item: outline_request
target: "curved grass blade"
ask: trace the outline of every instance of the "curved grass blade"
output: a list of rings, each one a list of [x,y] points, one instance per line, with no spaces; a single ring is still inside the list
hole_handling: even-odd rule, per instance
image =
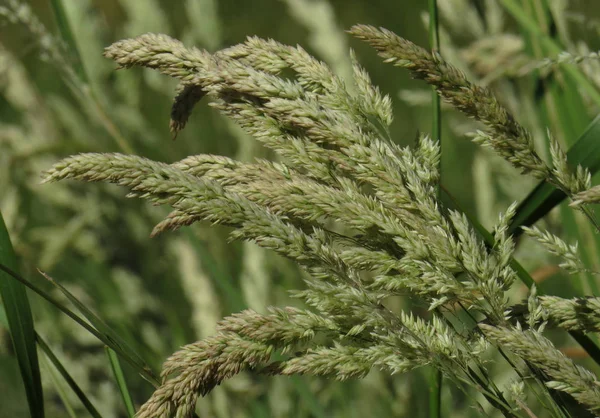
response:
[[[98,91],[92,83],[86,70],[71,26],[62,0],[50,0],[50,5],[54,15],[60,35],[61,39],[68,47],[68,52],[72,58],[73,69],[75,77],[68,84],[75,89],[74,93],[81,97],[85,105],[90,107],[105,129],[113,139],[119,148],[124,152],[129,154],[134,153],[132,148],[128,143],[119,130],[109,117],[98,97]]]
[[[78,385],[46,343],[40,335],[36,333],[36,339],[37,343],[48,359],[73,391],[89,413],[94,418],[103,418],[88,398],[83,390]]]
[[[125,406],[127,414],[129,418],[134,418],[135,414],[135,410],[131,396],[127,386],[126,380],[117,355],[115,351],[108,347],[104,347],[109,360],[111,367]]]
[[[81,318],[63,305],[43,290],[26,280],[2,263],[0,263],[0,271],[4,272],[10,277],[16,280],[32,290],[39,295],[55,306],[64,313],[97,338],[101,340],[102,336],[91,326]]]
[[[64,381],[60,376],[56,369],[55,369],[46,356],[40,356],[40,363],[42,372],[52,383],[52,387],[60,399],[65,410],[65,417],[72,418],[78,418],[72,401],[67,392],[68,390]]]
[[[107,346],[124,355],[124,358],[128,359],[151,375],[152,379],[151,383],[157,381],[150,368],[140,356],[113,330],[99,317],[82,303],[71,293],[47,274],[40,271],[40,273],[64,294],[69,300],[99,333],[104,337],[102,340]]]
[[[74,59],[74,68],[80,80],[86,84],[89,84],[89,79],[85,70],[83,64],[72,30],[69,24],[67,16],[61,0],[50,0],[50,4],[54,14],[59,31],[64,42],[68,45],[69,51],[72,55]]]
[[[130,357],[128,352],[122,351],[122,347],[105,334],[100,332],[82,319],[76,314],[59,302],[47,293],[28,281],[0,262],[0,273],[6,273],[7,276],[16,280],[26,286],[51,303],[68,316],[109,347],[121,355],[142,377],[156,388],[161,384],[150,367],[143,362],[140,364],[136,363],[135,357],[140,358],[136,353],[132,351],[134,358]],[[80,306],[81,304],[73,295],[63,288]],[[47,278],[52,281],[50,277],[41,272]],[[193,414],[193,418],[198,418],[197,414]],[[54,282],[57,286],[61,287],[58,283]]]
[[[118,353],[146,380],[156,387],[159,385],[159,381],[150,368],[143,362],[139,363],[126,352],[122,351],[121,347],[117,345],[109,338],[84,320],[72,311],[56,300],[46,292],[22,277],[4,264],[0,263],[0,272],[4,272],[11,278],[16,280],[32,290],[52,304],[62,312],[68,316],[93,335],[100,341],[113,349]]]
[[[26,392],[31,418],[44,418],[44,410],[43,393],[41,382],[41,376],[36,347],[33,318],[26,292],[26,288],[21,284],[12,280],[6,272],[0,271],[0,292],[3,302],[10,333]],[[0,262],[10,266],[12,270],[17,270],[17,260],[3,218],[0,212]]]
[[[545,215],[567,197],[563,192],[546,182],[542,181],[536,187],[520,204],[512,221],[509,227],[509,233],[518,236],[522,233],[520,226],[530,226]],[[567,153],[568,161],[575,166],[579,164],[589,169],[593,175],[600,169],[600,114],[591,123],[575,144],[571,147]]]

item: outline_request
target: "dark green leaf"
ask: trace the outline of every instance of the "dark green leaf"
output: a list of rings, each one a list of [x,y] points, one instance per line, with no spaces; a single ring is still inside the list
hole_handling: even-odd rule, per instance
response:
[[[564,193],[546,182],[540,182],[536,188],[521,202],[513,219],[509,228],[509,232],[517,237],[521,232],[520,226],[530,226],[545,215],[567,197]],[[577,141],[569,150],[567,154],[568,160],[573,166],[580,165],[587,167],[594,175],[600,168],[600,115],[598,115],[590,124],[586,130]]]
[[[35,418],[44,418],[44,405],[40,370],[37,356],[33,318],[26,292],[26,288],[20,283],[13,280],[4,271],[0,271],[0,294],[2,298],[16,357],[18,361],[29,405],[31,416]],[[18,263],[3,218],[0,212],[0,262],[16,271]]]

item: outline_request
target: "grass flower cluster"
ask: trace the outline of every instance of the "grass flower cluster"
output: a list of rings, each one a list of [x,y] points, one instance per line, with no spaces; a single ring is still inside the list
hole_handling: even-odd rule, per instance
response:
[[[391,99],[379,91],[351,52],[352,86],[303,49],[253,37],[240,44],[212,53],[187,46],[165,35],[147,34],[113,43],[104,53],[121,68],[148,67],[180,81],[171,111],[171,130],[174,136],[184,128],[196,104],[206,97],[211,105],[280,156],[282,163],[261,159],[249,163],[214,155],[196,155],[168,164],[133,155],[109,153],[88,153],[71,156],[55,164],[44,176],[45,183],[67,179],[113,183],[129,188],[129,196],[172,207],[172,212],[154,228],[153,235],[202,221],[229,226],[231,239],[253,242],[298,263],[306,272],[306,288],[293,292],[308,308],[270,308],[265,315],[250,309],[222,319],[215,335],[183,347],[164,363],[161,385],[137,413],[140,418],[192,417],[198,396],[205,395],[217,385],[244,370],[270,375],[305,374],[343,379],[364,377],[374,368],[393,375],[431,364],[459,387],[476,388],[490,404],[507,417],[528,409],[492,380],[486,353],[496,344],[517,372],[515,387],[536,384],[539,396],[562,407],[566,396],[591,412],[600,409],[600,384],[595,375],[564,356],[542,333],[547,324],[578,332],[598,330],[600,310],[597,298],[566,299],[533,294],[527,307],[510,304],[507,293],[519,278],[513,263],[515,243],[508,230],[518,208],[513,204],[499,217],[493,231],[493,245],[487,244],[462,212],[444,207],[438,196],[440,144],[423,134],[414,148],[401,148],[388,138],[392,115]],[[473,84],[453,65],[386,30],[358,24],[348,32],[372,45],[386,61],[408,69],[414,76],[434,86],[443,99],[457,109],[483,123],[486,129],[477,133],[474,141],[489,147],[517,168],[555,186],[580,203],[590,201],[583,192],[590,187],[591,174],[581,167],[572,170],[555,140],[552,146],[552,164],[547,164],[535,149],[532,136],[488,89]],[[575,248],[536,228],[527,232],[563,259],[565,268],[581,271]],[[427,319],[394,308],[390,301],[400,295],[412,295],[425,303],[431,313]],[[451,322],[449,313],[459,310],[486,320],[468,325]]]

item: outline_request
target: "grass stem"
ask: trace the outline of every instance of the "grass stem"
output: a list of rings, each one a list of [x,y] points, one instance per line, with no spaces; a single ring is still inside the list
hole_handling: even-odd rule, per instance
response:
[[[443,375],[441,371],[437,369],[433,369],[429,378],[429,385],[430,389],[429,398],[429,413],[432,418],[441,418],[441,399]],[[429,16],[429,35],[430,47],[434,56],[438,55],[440,51],[438,14],[437,0],[428,0]],[[441,100],[435,88],[432,86],[432,139],[441,143]],[[441,189],[438,186],[438,197]],[[441,170],[441,158],[439,170]],[[440,176],[440,184],[441,182],[441,174]]]

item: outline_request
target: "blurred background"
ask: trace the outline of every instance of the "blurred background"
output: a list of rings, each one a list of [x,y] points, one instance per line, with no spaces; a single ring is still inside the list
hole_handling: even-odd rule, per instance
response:
[[[392,136],[400,145],[412,145],[419,132],[431,131],[431,90],[421,82],[411,80],[407,72],[383,63],[372,50],[343,32],[357,22],[384,27],[427,48],[427,1],[227,0],[0,0],[0,207],[18,255],[22,274],[60,299],[62,295],[39,275],[37,268],[49,273],[110,325],[157,371],[165,358],[181,346],[212,334],[219,318],[249,307],[262,312],[270,305],[296,305],[287,290],[303,288],[301,272],[290,263],[251,244],[227,241],[228,229],[199,224],[150,239],[150,231],[169,211],[125,198],[126,191],[116,187],[68,182],[40,185],[40,173],[62,157],[81,152],[130,152],[159,161],[174,162],[192,154],[209,153],[229,156],[245,161],[274,156],[203,102],[197,106],[185,130],[172,142],[169,130],[169,116],[176,82],[153,71],[136,69],[115,71],[113,62],[102,57],[103,48],[116,40],[149,32],[161,32],[211,52],[243,41],[250,34],[294,45],[298,43],[345,78],[350,74],[349,48],[354,48],[376,85],[393,98],[395,113]],[[578,89],[569,87],[559,74],[539,65],[545,53],[522,33],[514,17],[496,0],[440,0],[442,55],[463,70],[472,80],[489,86],[534,134],[541,154],[547,153],[546,126],[567,146],[581,134],[597,110]],[[314,378],[264,377],[247,373],[228,381],[198,403],[200,417],[428,417],[426,372],[417,371],[392,377],[374,373],[362,381],[338,382]],[[536,182],[515,172],[503,161],[472,145],[464,136],[479,126],[444,106],[442,183],[460,203],[488,228],[512,201],[524,198]],[[30,293],[37,329],[105,418],[126,416],[102,343],[34,293]],[[522,7],[572,54],[585,54],[600,49],[600,4],[595,0],[522,0]],[[27,417],[27,405],[8,332],[0,327],[0,417]],[[561,288],[561,296],[596,292],[596,280],[586,277],[566,279],[555,267],[556,261],[536,246],[525,242],[519,246],[519,260],[539,279]],[[47,417],[87,416],[85,410],[42,355],[42,367]],[[567,239],[583,241],[587,264],[600,270],[597,238],[573,212],[558,207],[545,222]],[[447,385],[443,391],[444,416],[481,416],[469,397]],[[153,388],[124,364],[127,381],[137,406],[146,400]],[[592,58],[579,64],[591,81],[600,86],[600,64]],[[516,288],[514,298],[524,298],[526,289]],[[569,112],[560,112],[565,100],[569,100]],[[59,2],[65,15],[55,14]],[[498,370],[499,382],[507,378]],[[420,310],[418,301],[407,301]],[[543,14],[535,7],[543,3]],[[564,340],[565,350],[573,343]]]

